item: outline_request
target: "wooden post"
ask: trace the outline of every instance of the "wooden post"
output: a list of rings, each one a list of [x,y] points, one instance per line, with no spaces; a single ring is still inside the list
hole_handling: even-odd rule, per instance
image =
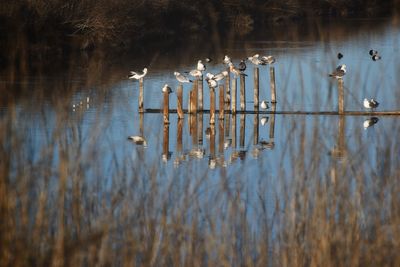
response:
[[[237,123],[236,122],[236,114],[232,114],[232,131],[231,135],[232,141],[232,148],[236,148],[236,144],[237,140],[236,142],[237,137],[236,128]]]
[[[145,113],[141,112],[139,114],[139,128],[140,136],[144,136],[144,125],[143,127],[144,123],[143,125],[144,118],[144,114]]]
[[[230,114],[225,114],[225,136],[227,137],[229,136],[230,128]]]
[[[203,76],[202,76],[197,80],[198,94],[198,111],[203,111]]]
[[[255,109],[258,108],[259,104],[259,69],[258,67],[254,67],[254,107]]]
[[[139,98],[138,102],[139,102],[138,104],[139,112],[144,112],[144,82],[143,78],[140,78],[139,81]]]
[[[210,136],[210,155],[212,159],[215,159],[215,125],[213,124],[209,126],[211,131]]]
[[[178,125],[177,136],[177,152],[182,152],[182,142],[183,126],[183,120],[178,118],[177,127]]]
[[[245,114],[241,114],[240,117],[240,147],[243,148],[245,147]]]
[[[244,74],[240,74],[240,105],[241,111],[245,111],[246,110],[246,106],[245,101],[246,101],[245,90],[245,76]]]
[[[271,116],[270,125],[269,138],[273,140],[274,138],[275,119],[276,104],[274,103],[272,104],[271,105]]]
[[[224,119],[224,107],[225,109],[224,104],[224,85],[219,85],[219,119],[222,120]]]
[[[237,97],[237,78],[235,77],[233,77],[232,82],[232,88],[231,95],[232,99],[231,108],[232,114],[234,114],[236,113]]]
[[[169,124],[164,124],[163,139],[163,148],[162,157],[164,161],[166,161],[170,158],[169,147]]]
[[[219,144],[218,151],[220,155],[223,154],[224,146],[224,120],[219,120],[219,135],[218,139]]]
[[[257,145],[258,144],[259,136],[259,115],[257,111],[254,115],[253,127],[254,125],[253,132],[254,135],[253,140],[253,145]]]
[[[215,122],[215,90],[214,88],[210,88],[210,124],[214,124]]]
[[[343,84],[344,86],[343,79],[338,79],[338,104],[339,114],[344,114],[344,89]]]
[[[203,144],[203,113],[199,113],[198,116],[198,121],[197,125],[198,129],[198,145],[202,146]]]
[[[169,124],[169,93],[167,92],[162,93],[164,94],[164,99],[163,104],[164,102],[163,111],[164,124]]]
[[[276,97],[276,90],[275,75],[275,71],[274,67],[270,67],[270,81],[271,97],[271,103],[275,103],[277,102]]]
[[[178,87],[176,92],[177,96],[177,112],[179,120],[184,118],[183,107],[183,87],[181,83]]]
[[[191,115],[193,112],[192,108],[193,96],[193,90],[190,90],[189,93],[188,109],[188,111]]]
[[[228,67],[227,72],[228,70],[228,75],[229,76],[225,77],[225,91],[226,89],[225,95],[226,93],[225,99],[225,103],[227,108],[225,109],[229,109],[229,105],[231,101],[230,90],[230,71]]]

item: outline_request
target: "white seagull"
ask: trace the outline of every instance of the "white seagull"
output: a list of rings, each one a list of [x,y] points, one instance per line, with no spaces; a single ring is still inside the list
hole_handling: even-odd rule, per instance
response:
[[[231,58],[229,56],[225,55],[223,59],[223,63],[227,65],[230,63],[231,63]]]
[[[339,66],[328,76],[333,77],[337,79],[342,79],[342,78],[346,73],[346,66],[347,65],[343,64]]]
[[[213,75],[213,79],[217,81],[219,81],[223,79],[229,75],[228,71],[223,71],[217,74]]]
[[[183,75],[178,72],[174,72],[174,74],[177,80],[182,83],[185,83],[194,82]]]
[[[372,98],[369,101],[366,97],[363,102],[364,107],[368,109],[373,109],[377,108],[379,104],[376,100]]]
[[[247,76],[247,75],[238,70],[233,64],[234,63],[229,63],[229,68],[230,72],[234,74],[235,77],[239,76],[241,74],[245,76]]]
[[[256,54],[247,58],[249,60],[255,65],[265,65],[265,63],[260,59],[259,58],[259,54]]]
[[[169,85],[167,84],[166,83],[162,89],[163,94],[164,93],[168,93],[168,94],[172,93],[172,91],[171,87],[167,86]]]
[[[146,75],[148,71],[147,67],[146,69],[145,67],[143,70],[143,73],[141,74],[137,72],[132,71],[129,73],[131,73],[130,75],[132,76],[129,76],[129,79],[134,79],[138,80],[146,76]]]
[[[206,79],[205,79],[207,82],[210,88],[216,88],[218,86],[218,82],[214,79],[212,78],[206,77]]]
[[[128,136],[128,140],[130,140],[134,143],[138,145],[142,145],[147,146],[147,143],[145,138],[141,136]]]
[[[261,101],[260,107],[265,110],[269,108],[268,101],[262,100],[264,101]]]
[[[372,117],[368,119],[363,122],[363,123],[364,130],[368,129],[367,128],[372,126],[378,122],[380,120],[376,117]]]
[[[198,60],[197,66],[197,70],[201,71],[205,71],[206,69],[205,65],[202,63],[202,60]]]
[[[277,60],[274,59],[276,58],[270,55],[268,56],[262,56],[261,59],[263,62],[263,63],[271,65],[272,64]]]
[[[194,69],[190,71],[189,74],[194,77],[196,78],[200,78],[202,75],[202,71],[201,71],[197,69]]]

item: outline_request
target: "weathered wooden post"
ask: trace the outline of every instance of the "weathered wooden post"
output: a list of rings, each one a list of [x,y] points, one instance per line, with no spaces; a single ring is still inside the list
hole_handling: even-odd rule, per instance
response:
[[[176,92],[177,96],[177,112],[179,120],[184,118],[183,105],[183,86],[180,84],[178,87]]]
[[[241,111],[245,111],[246,110],[246,106],[245,101],[246,101],[245,96],[245,74],[240,74],[240,107]]]
[[[190,112],[193,113],[197,113],[198,94],[198,83],[195,82],[193,86],[192,93],[192,95],[190,103]]]
[[[164,124],[163,137],[163,148],[162,157],[163,161],[167,161],[170,157],[169,148],[169,124]]]
[[[272,104],[271,105],[271,116],[270,125],[269,138],[273,140],[274,138],[275,119],[276,104],[274,103]]]
[[[163,118],[164,124],[169,124],[169,92],[165,91],[167,92],[163,92],[163,99],[164,97],[163,106]]]
[[[240,143],[239,141],[240,148],[244,148],[245,146],[245,116],[246,116],[245,114],[241,114],[240,117]]]
[[[178,127],[177,134],[177,152],[182,152],[182,141],[183,137],[182,139],[183,129],[183,120],[178,118],[177,127]]]
[[[230,87],[230,71],[229,67],[226,71],[228,72],[228,76],[225,77],[225,92],[226,96],[225,97],[225,102],[226,108],[228,111],[231,102]]]
[[[339,114],[344,114],[344,84],[343,79],[338,79],[338,104]]]
[[[257,111],[254,115],[253,126],[254,127],[253,130],[253,135],[254,133],[253,140],[253,145],[257,145],[258,144],[259,136],[259,115]]]
[[[201,77],[197,80],[198,96],[198,103],[197,107],[198,106],[197,110],[202,112],[203,110],[203,94],[204,96],[203,91],[203,76],[199,76]]]
[[[277,102],[276,95],[276,91],[275,74],[275,69],[274,67],[270,67],[270,81],[271,97],[271,103],[275,103]]]
[[[215,90],[214,88],[210,88],[210,124],[214,124],[215,122]]]
[[[259,69],[258,67],[254,67],[254,109],[258,108],[259,104]]]
[[[139,112],[144,112],[144,82],[143,78],[140,78],[139,81],[139,97],[138,102]]]
[[[224,103],[224,85],[219,85],[219,119],[222,120],[224,119],[224,108],[225,110]]]
[[[231,108],[232,114],[234,114],[236,113],[237,97],[237,78],[235,77],[233,77],[232,81],[231,100],[232,100],[231,104]]]
[[[225,114],[225,136],[228,137],[230,132],[230,114]]]
[[[143,125],[144,118],[144,114],[145,113],[141,112],[139,114],[139,128],[140,136],[144,136],[144,123]]]
[[[215,159],[215,125],[213,124],[211,125],[210,126],[210,155],[212,159]]]
[[[224,120],[219,120],[219,135],[218,139],[219,143],[218,151],[220,155],[223,154],[224,146]]]

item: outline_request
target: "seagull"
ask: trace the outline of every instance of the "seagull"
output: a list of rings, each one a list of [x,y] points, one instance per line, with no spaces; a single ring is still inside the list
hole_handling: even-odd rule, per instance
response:
[[[238,66],[238,68],[240,72],[244,72],[246,69],[246,65],[244,60],[241,60]]]
[[[207,82],[210,88],[216,88],[218,85],[218,83],[215,79],[206,77],[206,79],[205,79]]]
[[[213,75],[213,78],[212,79],[216,80],[214,81],[219,81],[223,79],[229,75],[228,71],[223,71],[217,74]]]
[[[379,104],[376,100],[372,98],[369,101],[366,97],[363,102],[364,107],[368,109],[373,109],[377,108]]]
[[[248,76],[237,69],[235,67],[233,64],[234,63],[229,63],[229,68],[230,72],[234,74],[235,77],[239,76],[241,74],[245,76]]]
[[[256,54],[247,58],[249,60],[255,65],[264,65],[265,63],[261,60],[259,58],[259,54]]]
[[[269,108],[268,101],[262,100],[264,101],[261,101],[260,107],[265,110]]]
[[[179,82],[183,83],[194,82],[183,75],[178,72],[174,72],[174,74],[176,78]]]
[[[197,66],[197,70],[201,71],[205,71],[206,69],[205,65],[202,63],[202,60],[198,60]]]
[[[339,52],[337,55],[337,57],[340,61],[341,58],[343,58],[343,54]]]
[[[138,145],[142,145],[147,146],[147,143],[145,138],[141,136],[128,136],[128,140],[130,140],[136,144]]]
[[[209,63],[210,61],[211,63],[212,59],[208,57],[206,59],[205,57],[205,62]]]
[[[225,55],[223,59],[223,63],[227,65],[230,63],[231,63],[231,58],[229,56]]]
[[[368,129],[367,128],[372,126],[378,122],[380,120],[376,117],[372,117],[368,119],[363,122],[363,123],[364,130]]]
[[[196,78],[200,78],[202,76],[202,72],[201,71],[197,69],[194,69],[190,71],[189,74],[194,77]]]
[[[264,64],[262,65],[267,64],[269,64],[270,65],[274,63],[276,61],[274,57],[272,56],[263,56],[262,55],[261,60]]]
[[[262,117],[261,120],[261,125],[263,125],[263,126],[267,123],[268,123],[269,118],[267,117]]]
[[[333,77],[337,79],[342,79],[342,78],[346,73],[346,66],[347,65],[343,64],[339,66],[328,76]]]
[[[167,85],[169,84],[165,84],[163,88],[162,89],[163,94],[164,93],[168,93],[168,94],[172,93],[172,89]]]
[[[381,59],[381,56],[377,54],[375,54],[370,58],[374,61],[376,61]]]
[[[206,73],[206,80],[207,78],[210,79],[214,79],[215,75],[211,73]]]
[[[131,73],[130,75],[132,76],[129,76],[129,79],[134,79],[138,80],[146,76],[148,70],[149,69],[145,68],[144,67],[143,72],[142,74],[132,71],[129,73]]]

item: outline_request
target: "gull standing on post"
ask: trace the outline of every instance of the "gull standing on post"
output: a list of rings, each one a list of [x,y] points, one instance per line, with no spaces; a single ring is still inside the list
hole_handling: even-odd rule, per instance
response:
[[[202,63],[202,60],[198,60],[197,66],[197,70],[201,71],[205,71],[206,69],[205,65]]]
[[[256,54],[247,58],[249,60],[255,65],[265,65],[265,63],[260,59],[259,58],[259,54]]]
[[[163,94],[164,93],[168,93],[168,94],[172,93],[172,89],[167,85],[169,84],[165,84],[163,88],[162,89]]]
[[[143,69],[143,73],[141,74],[137,72],[132,71],[129,73],[131,73],[130,75],[132,76],[129,76],[129,79],[134,79],[138,80],[146,76],[148,70],[149,69],[145,68]]]
[[[244,60],[241,60],[238,66],[238,68],[240,72],[244,72],[246,69],[246,65]]]
[[[217,74],[213,75],[212,79],[217,80],[215,81],[219,81],[223,79],[229,75],[228,71],[223,71]]]
[[[237,69],[235,67],[233,64],[234,63],[229,63],[229,68],[230,72],[234,74],[235,77],[240,76],[238,75],[243,74],[244,76],[248,76]]]
[[[174,72],[174,74],[177,80],[181,83],[185,83],[194,82],[183,75],[178,72]]]
[[[223,59],[223,63],[227,65],[230,63],[231,63],[231,58],[229,56],[225,55]]]
[[[200,78],[202,75],[202,71],[201,71],[197,69],[194,69],[190,71],[189,74],[194,77],[196,78]]]
[[[328,76],[333,77],[337,79],[342,79],[342,78],[346,73],[346,66],[347,65],[343,64],[339,66]]]
[[[275,57],[274,57],[270,55],[271,56],[263,56],[261,57],[261,61],[265,64],[269,64],[269,65],[273,64],[276,60],[275,61]]]

